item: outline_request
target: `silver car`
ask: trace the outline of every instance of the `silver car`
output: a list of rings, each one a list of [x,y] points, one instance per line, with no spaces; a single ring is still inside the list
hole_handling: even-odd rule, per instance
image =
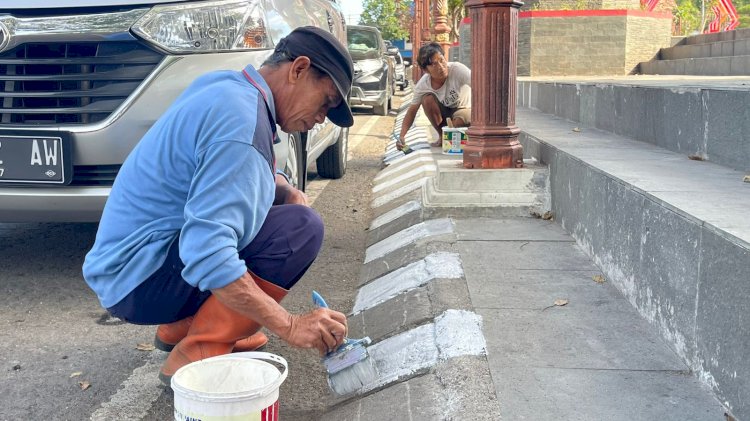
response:
[[[198,76],[217,69],[243,69],[248,63],[258,67],[271,53],[276,42],[297,26],[314,25],[330,31],[346,45],[345,23],[338,0],[227,0],[174,2],[170,0],[7,0],[0,5],[0,158],[0,222],[56,221],[98,221],[114,180],[123,161],[142,136],[185,88]],[[308,132],[281,134],[282,141],[276,148],[277,167],[285,169],[295,185],[304,189],[307,165],[315,159],[320,176],[339,179],[345,173],[348,132],[327,120]]]

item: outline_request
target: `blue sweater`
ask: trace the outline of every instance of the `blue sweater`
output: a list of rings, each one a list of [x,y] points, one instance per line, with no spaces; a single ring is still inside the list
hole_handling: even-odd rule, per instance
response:
[[[105,308],[115,305],[157,270],[164,262],[169,248],[179,235],[180,256],[185,266],[181,276],[190,284],[203,291],[223,287],[242,276],[247,267],[237,253],[249,244],[258,232],[273,202],[275,193],[272,126],[263,97],[241,72],[221,71],[210,73],[195,80],[143,137],[122,165],[105,206],[94,246],[87,255],[83,267],[84,278]],[[273,97],[268,86],[254,68],[248,66],[245,70],[266,92],[271,116],[275,122]]]

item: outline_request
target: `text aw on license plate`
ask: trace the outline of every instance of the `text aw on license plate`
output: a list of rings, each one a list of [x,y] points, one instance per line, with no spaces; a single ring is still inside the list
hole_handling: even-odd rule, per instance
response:
[[[70,182],[72,166],[69,161],[69,142],[64,134],[34,136],[30,135],[0,135],[0,183],[25,183],[66,184]]]

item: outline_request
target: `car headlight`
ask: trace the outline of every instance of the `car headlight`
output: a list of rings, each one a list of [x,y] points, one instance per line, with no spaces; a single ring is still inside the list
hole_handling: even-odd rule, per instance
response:
[[[167,51],[178,54],[199,53],[272,47],[268,35],[262,8],[258,0],[218,0],[162,5],[155,6],[133,25],[132,31],[145,40]]]

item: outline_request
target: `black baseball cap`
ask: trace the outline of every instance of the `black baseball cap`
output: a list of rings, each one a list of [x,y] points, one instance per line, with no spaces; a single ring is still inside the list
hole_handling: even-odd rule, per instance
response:
[[[292,60],[304,55],[309,58],[312,66],[328,75],[333,81],[342,98],[341,102],[337,107],[329,109],[327,116],[333,123],[341,127],[351,127],[353,123],[353,117],[348,103],[348,99],[352,84],[353,76],[353,66],[351,56],[342,43],[329,32],[315,26],[303,26],[295,29],[288,35],[280,40],[276,46],[275,51],[284,53]]]

